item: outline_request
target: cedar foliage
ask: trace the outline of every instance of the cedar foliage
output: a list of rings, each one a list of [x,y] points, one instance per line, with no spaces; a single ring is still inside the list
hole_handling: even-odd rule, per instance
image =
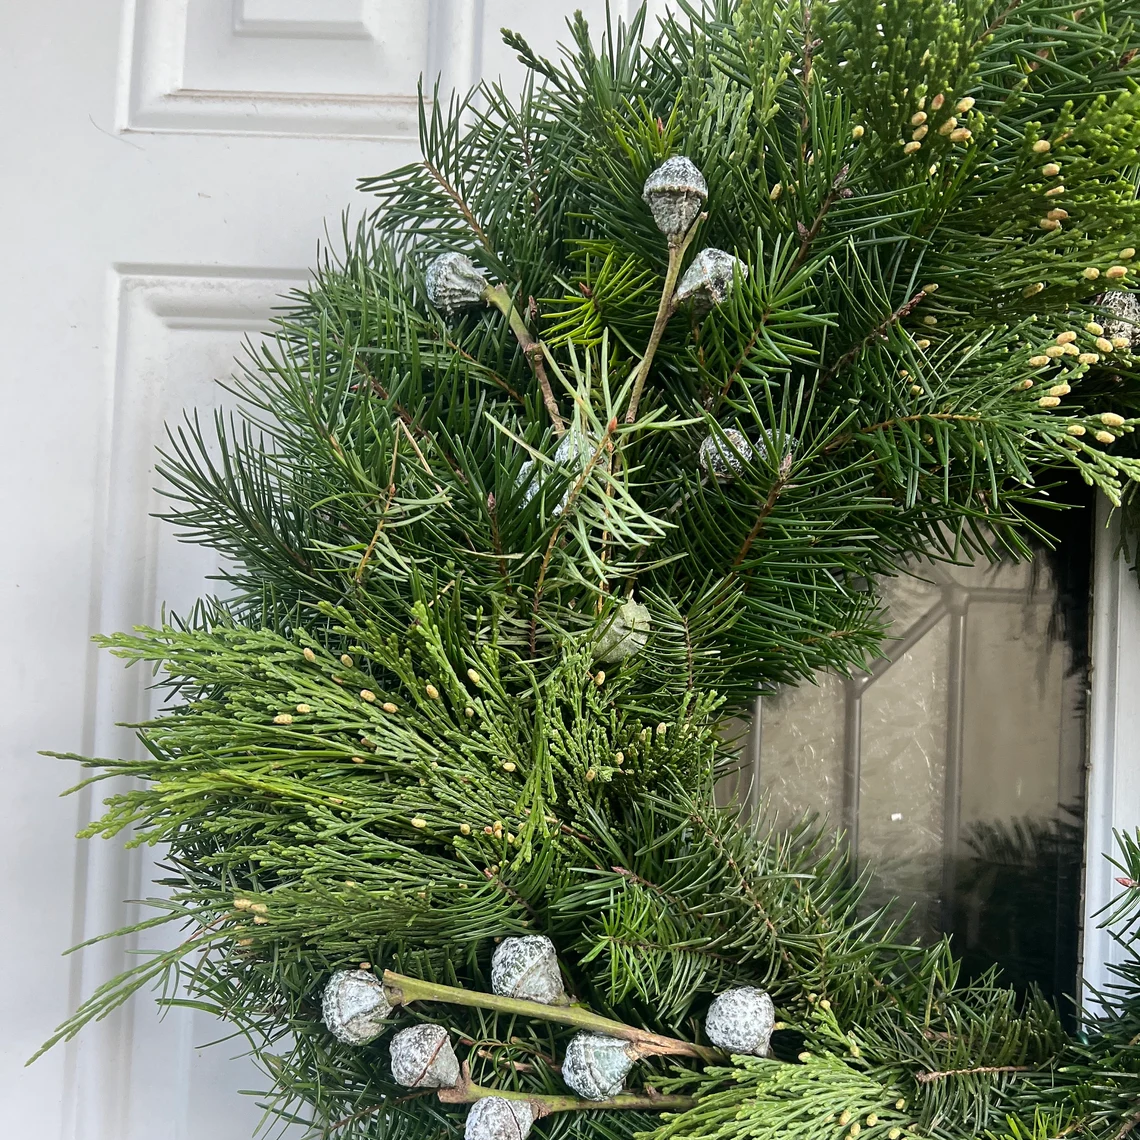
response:
[[[1109,354],[1085,325],[1114,319],[1103,291],[1131,289],[1140,163],[1137,0],[1100,0],[1076,10],[1049,0],[843,0],[804,7],[781,0],[708,0],[646,30],[642,15],[595,38],[579,15],[557,62],[506,32],[529,74],[520,99],[486,84],[471,99],[424,103],[420,162],[360,184],[375,206],[324,259],[229,385],[238,411],[172,426],[160,466],[175,528],[221,555],[223,592],[185,620],[104,639],[113,653],[160,670],[167,706],[140,729],[141,758],[83,760],[115,789],[88,834],[163,846],[170,875],[152,920],[188,928],[184,941],[100,988],[52,1040],[68,1036],[152,982],[232,1022],[267,1071],[270,1112],[343,1140],[453,1133],[461,1113],[391,1082],[384,1039],[359,1050],[337,1044],[320,1023],[319,991],[332,970],[364,960],[428,980],[487,991],[494,938],[539,930],[555,940],[573,993],[598,1013],[698,1043],[710,995],[735,983],[767,987],[783,1024],[774,1058],[638,1065],[636,1083],[697,1098],[685,1113],[572,1112],[541,1121],[541,1134],[698,1140],[873,1136],[1122,1137],[1140,1120],[1140,897],[1128,885],[1113,920],[1130,954],[1101,1017],[1077,1040],[1043,1000],[1020,1001],[995,975],[965,983],[949,947],[908,945],[890,912],[865,913],[841,845],[810,824],[779,833],[714,806],[714,782],[734,761],[724,726],[761,689],[864,663],[882,637],[875,581],[916,554],[1022,556],[1039,531],[1026,514],[1072,469],[1119,505],[1140,479],[1132,433],[1140,410],[1140,368],[1125,335]],[[706,176],[710,195],[687,256],[712,245],[742,259],[728,299],[708,314],[682,306],[667,324],[635,419],[624,418],[669,268],[669,251],[640,195],[646,176],[668,155],[688,155]],[[480,1086],[557,1094],[566,1029],[483,1010],[416,1004],[408,1014],[447,1024]],[[492,305],[446,320],[425,299],[424,267],[446,251],[465,252],[514,302],[514,324]],[[632,596],[651,612],[649,643],[622,663],[598,668],[596,646]],[[701,442],[733,429],[751,441],[735,479],[709,479],[697,460]],[[1140,882],[1140,846],[1123,836],[1121,879]]]

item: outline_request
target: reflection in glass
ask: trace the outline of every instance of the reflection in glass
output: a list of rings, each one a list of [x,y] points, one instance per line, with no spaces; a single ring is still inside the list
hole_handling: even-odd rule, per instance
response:
[[[891,637],[869,671],[781,691],[758,702],[750,753],[758,791],[783,823],[812,811],[846,832],[860,868],[870,867],[869,906],[896,898],[911,911],[910,932],[927,941],[948,932],[970,975],[999,963],[1007,979],[1022,990],[1035,983],[1068,1011],[1067,995],[1075,994],[1079,951],[1090,532],[1086,512],[1074,511],[1071,532],[1059,549],[1029,561],[951,565],[923,562],[883,586]]]

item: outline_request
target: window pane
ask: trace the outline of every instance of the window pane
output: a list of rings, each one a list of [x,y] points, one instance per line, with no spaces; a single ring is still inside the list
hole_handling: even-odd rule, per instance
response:
[[[883,585],[891,637],[871,671],[848,678],[824,676],[817,685],[785,690],[758,702],[751,753],[760,792],[783,823],[812,811],[846,831],[860,867],[872,870],[868,906],[896,898],[912,911],[910,931],[925,941],[949,932],[970,974],[997,963],[1019,989],[1035,982],[1067,1009],[1065,995],[1075,994],[1079,940],[1090,534],[1085,516],[1058,550],[1029,561],[950,566],[924,562]]]

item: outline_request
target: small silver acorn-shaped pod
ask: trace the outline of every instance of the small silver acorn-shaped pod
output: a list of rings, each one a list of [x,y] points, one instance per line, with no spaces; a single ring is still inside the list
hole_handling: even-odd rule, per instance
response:
[[[699,450],[700,466],[707,476],[720,480],[731,480],[741,473],[745,464],[753,458],[753,448],[742,432],[734,428],[726,428],[719,434],[711,434],[702,441]],[[763,460],[767,455],[766,447],[762,441],[756,444]]]
[[[389,1047],[392,1076],[397,1082],[408,1087],[449,1088],[458,1084],[460,1079],[460,1066],[451,1044],[448,1032],[441,1026],[433,1024],[420,1024],[403,1029],[394,1036]]]
[[[571,1041],[567,1047],[562,1066],[562,1077],[567,1086],[584,1098],[597,1101],[605,1100],[618,1095],[625,1088],[625,1080],[633,1064],[630,1054],[630,1043],[621,1039],[590,1032],[580,1032]]]
[[[386,995],[382,981],[371,972],[360,970],[342,970],[333,975],[324,989],[322,1004],[323,1021],[338,1040],[351,1045],[364,1045],[381,1035],[387,1027],[385,1021],[393,1008]]]
[[[584,469],[592,456],[596,446],[582,429],[574,423],[564,434],[557,445],[553,457],[556,463],[579,473]],[[532,459],[525,462],[520,469],[518,483],[526,482],[523,497],[523,505],[529,505],[538,492],[540,483],[535,471],[536,461]],[[552,512],[555,517],[559,516],[566,506],[574,479],[567,487],[560,502]]]
[[[668,236],[678,236],[686,234],[699,214],[708,195],[707,183],[699,169],[687,157],[675,156],[668,159],[648,176],[643,188],[643,198],[649,206],[659,230]]]
[[[651,623],[650,613],[647,607],[637,602],[631,597],[619,606],[598,639],[595,651],[596,660],[609,664],[617,664],[643,649],[648,640]]]
[[[747,986],[728,990],[715,998],[706,1015],[705,1030],[710,1041],[719,1048],[734,1054],[766,1056],[775,1022],[775,1012],[772,1000],[767,993],[756,988]]]
[[[565,1000],[565,991],[555,948],[550,939],[542,935],[507,937],[497,946],[493,954],[491,980],[493,992],[498,995],[534,1001],[546,1004],[557,1004]]]
[[[1107,322],[1103,334],[1110,339],[1117,338],[1126,338],[1134,350],[1140,345],[1140,302],[1135,293],[1125,290],[1113,290],[1096,297],[1096,303],[1112,312],[1119,319]]]
[[[425,273],[425,282],[428,300],[448,318],[467,309],[483,303],[487,282],[483,273],[470,259],[461,253],[449,252],[437,256],[428,266]]]
[[[573,463],[579,467],[584,467],[593,453],[594,447],[587,433],[573,423],[559,441],[554,454],[555,461],[564,465]]]
[[[701,251],[683,275],[676,291],[675,299],[678,304],[692,301],[699,310],[706,310],[723,303],[730,294],[736,272],[743,280],[748,274],[748,266],[733,255],[721,250],[709,247]]]
[[[525,1140],[534,1121],[535,1113],[529,1101],[516,1100],[492,1096],[478,1099],[472,1106],[467,1117],[464,1133],[465,1140]]]

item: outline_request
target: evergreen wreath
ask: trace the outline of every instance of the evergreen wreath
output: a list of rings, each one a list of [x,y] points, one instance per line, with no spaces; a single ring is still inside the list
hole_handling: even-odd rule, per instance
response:
[[[102,640],[118,656],[159,670],[168,706],[139,729],[140,760],[79,760],[119,787],[87,834],[162,846],[170,874],[149,926],[173,922],[186,937],[100,988],[52,1038],[60,1041],[153,982],[184,991],[244,1034],[272,1083],[266,1105],[313,1137],[521,1139],[527,1135],[694,1140],[1125,1137],[1140,1119],[1140,837],[1122,836],[1114,929],[1128,953],[1117,987],[1076,1037],[1042,998],[1020,999],[993,974],[966,982],[948,945],[909,945],[891,911],[865,912],[841,842],[813,823],[778,832],[715,805],[714,783],[735,761],[728,723],[762,690],[863,664],[883,637],[876,583],[915,556],[1025,556],[1052,488],[1073,469],[1120,507],[1139,482],[1140,333],[1135,293],[1140,117],[1138,0],[997,0],[710,0],[665,20],[650,41],[643,13],[594,42],[580,14],[558,63],[505,32],[529,73],[521,99],[484,85],[471,100],[424,104],[420,162],[361,184],[379,203],[290,300],[267,347],[253,347],[231,386],[240,411],[173,427],[160,464],[174,526],[224,558],[225,600],[207,599],[187,619]]]

